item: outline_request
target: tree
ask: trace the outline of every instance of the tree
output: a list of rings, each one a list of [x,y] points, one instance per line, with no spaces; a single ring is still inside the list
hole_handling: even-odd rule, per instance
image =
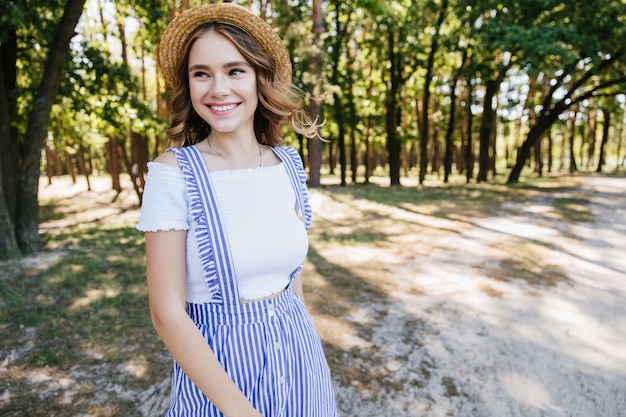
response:
[[[20,255],[20,251],[14,231],[13,221],[12,221],[6,201],[3,184],[3,169],[0,170],[0,259],[14,258]],[[10,123],[8,105],[8,98],[6,93],[6,89],[0,86],[0,137],[10,137]],[[0,85],[4,85],[2,81],[4,78],[3,65],[0,65]],[[0,162],[0,169],[2,166]]]
[[[444,182],[448,184],[450,175],[452,171],[453,151],[453,134],[456,124],[456,117],[457,113],[456,109],[457,101],[457,86],[462,72],[468,60],[469,49],[464,47],[458,69],[456,69],[454,74],[450,83],[450,106],[448,124],[445,136],[444,170]]]
[[[13,126],[16,118],[17,96],[17,56],[18,52],[17,37],[17,27],[24,25],[25,16],[18,9],[7,7],[9,3],[0,3],[0,146],[0,189],[0,232],[3,236],[0,240],[0,259],[17,257],[20,253],[14,228],[15,222],[17,183],[17,174],[19,159],[13,156],[19,154],[19,145],[16,130]]]
[[[310,103],[310,111],[312,120],[320,121],[324,118],[322,116],[321,89],[323,81],[321,76],[322,72],[322,34],[326,31],[325,27],[324,16],[322,10],[322,0],[313,0],[311,5],[312,9],[313,37],[314,44],[316,48],[311,60],[311,72],[313,76],[313,81],[311,87],[313,97]],[[317,137],[308,140],[309,183],[310,187],[319,187],[321,183],[322,143]]]
[[[400,95],[405,84],[415,73],[418,67],[418,58],[416,53],[411,53],[413,43],[420,37],[416,36],[418,21],[421,17],[420,11],[413,2],[395,2],[397,7],[387,7],[385,14],[381,18],[380,27],[384,35],[386,59],[383,65],[388,69],[384,72],[386,85],[385,92],[385,120],[386,146],[388,159],[390,184],[393,186],[400,185],[400,164],[401,144],[398,129],[401,119],[401,105],[402,101]]]
[[[420,159],[419,184],[422,185],[424,181],[427,169],[428,159],[428,147],[430,131],[429,126],[430,87],[432,82],[433,76],[435,55],[438,51],[440,40],[440,35],[448,10],[448,0],[442,0],[434,30],[430,43],[430,48],[426,64],[426,74],[424,78],[424,85],[421,111],[420,136]]]
[[[612,115],[615,113],[619,114],[618,108],[619,108],[617,101],[614,97],[607,97],[601,105],[602,113],[604,118],[603,123],[603,128],[601,141],[596,172],[600,173],[603,172],[603,167],[605,163],[606,151],[612,119]]]
[[[341,61],[341,57],[347,51],[347,39],[349,39],[348,27],[350,26],[352,17],[352,5],[348,2],[336,2],[334,10],[334,18],[333,23],[334,35],[332,39],[333,43],[330,45],[331,53],[331,60],[334,64],[328,69],[329,77],[329,82],[334,86],[333,101],[334,118],[337,126],[337,149],[339,154],[340,176],[340,185],[346,185],[346,150],[345,141],[348,125],[345,121],[345,108],[344,97],[349,96],[350,92],[346,88],[346,80],[348,73],[349,65]]]
[[[544,74],[551,78],[550,87],[542,102],[535,122],[530,128],[525,140],[519,148],[515,164],[509,175],[508,182],[513,183],[518,181],[531,150],[547,130],[564,112],[582,102],[596,97],[616,95],[626,89],[626,78],[623,61],[626,51],[626,28],[623,20],[626,15],[626,4],[620,1],[608,0],[596,0],[585,2],[552,3],[550,24],[539,23],[535,29],[528,29],[534,36],[534,45],[526,45],[527,54],[525,64],[539,72],[539,68],[553,68],[556,62],[558,69]],[[549,59],[552,65],[545,65]]]
[[[3,128],[0,132],[0,141],[5,151],[21,143],[14,162],[6,163],[6,157],[2,159],[3,201],[0,205],[0,218],[16,219],[12,223],[13,229],[6,232],[14,235],[22,253],[29,253],[39,250],[41,246],[38,230],[38,194],[40,163],[40,157],[48,130],[49,116],[66,68],[70,40],[74,35],[74,29],[82,12],[84,0],[68,0],[64,5],[62,15],[55,24],[54,17],[57,13],[57,5],[47,3],[36,8],[3,3],[2,26],[0,33],[0,55],[2,59],[2,76],[0,82],[1,96],[3,100],[2,111]],[[46,59],[33,100],[22,100],[30,109],[27,119],[25,133],[21,141],[15,128],[18,124],[17,97],[19,93],[17,78],[18,42],[30,41],[39,42],[38,35],[50,27],[55,29],[48,44],[44,35],[38,45],[46,54]],[[3,244],[1,257],[13,256],[14,252],[6,251],[8,247]],[[36,76],[37,62],[32,62],[29,76]],[[36,29],[31,33],[25,34],[33,25]],[[39,26],[34,22],[47,22]],[[4,223],[2,228],[10,226]]]

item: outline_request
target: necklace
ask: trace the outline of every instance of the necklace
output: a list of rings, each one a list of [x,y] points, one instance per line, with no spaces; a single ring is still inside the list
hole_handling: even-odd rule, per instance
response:
[[[217,155],[221,157],[225,160],[236,169],[243,169],[237,165],[215,148],[212,145],[209,138],[207,136],[207,142],[209,146]],[[259,167],[263,167],[262,153],[262,149],[260,144],[257,142],[258,147],[259,151]]]

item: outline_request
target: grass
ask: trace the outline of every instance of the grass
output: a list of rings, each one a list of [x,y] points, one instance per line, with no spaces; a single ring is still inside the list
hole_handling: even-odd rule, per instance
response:
[[[41,213],[44,243],[49,252],[56,255],[55,261],[41,265],[21,267],[17,262],[9,263],[0,275],[1,310],[0,320],[3,336],[0,340],[0,351],[4,360],[13,358],[0,386],[4,395],[9,395],[9,401],[0,402],[2,416],[136,415],[134,400],[110,400],[110,394],[102,393],[96,383],[109,381],[118,373],[119,391],[138,386],[148,387],[167,370],[162,366],[152,366],[162,363],[163,347],[150,326],[145,285],[143,234],[135,229],[132,221],[119,221],[119,214],[135,208],[129,201],[112,201],[113,192],[88,192],[69,198],[52,198],[43,203]],[[118,215],[91,218],[104,203]],[[94,373],[85,384],[80,381],[82,372],[101,372],[100,379]],[[134,363],[133,372],[122,372]],[[106,401],[92,401],[104,394]]]
[[[29,260],[5,262],[0,267],[0,376],[0,416],[138,416],[136,395],[124,394],[146,392],[169,373],[169,360],[150,323],[145,286],[143,234],[134,229],[138,209],[133,194],[119,196],[105,188],[88,192],[76,187],[76,191],[65,189],[61,195],[52,193],[42,198],[41,221],[46,253]],[[311,247],[305,267],[307,301],[324,341],[331,367],[348,384],[358,381],[366,386],[374,383],[361,368],[366,367],[367,348],[359,348],[341,341],[351,335],[367,341],[369,323],[352,323],[349,328],[341,320],[355,313],[355,307],[376,301],[379,306],[392,302],[388,294],[398,290],[395,275],[402,263],[427,254],[436,248],[436,238],[471,226],[477,219],[529,210],[538,204],[546,206],[535,214],[540,221],[593,222],[588,195],[560,195],[576,186],[575,178],[550,177],[508,187],[500,183],[389,188],[376,185],[330,186],[314,191],[314,198],[324,201],[317,213],[311,236]],[[494,279],[523,279],[534,285],[552,285],[567,278],[537,261],[533,253],[504,260],[490,269]],[[451,396],[457,394],[453,381],[443,381]],[[395,259],[377,257],[379,253],[395,254]],[[428,379],[427,366],[421,374]],[[419,329],[420,323],[408,323],[412,326]]]

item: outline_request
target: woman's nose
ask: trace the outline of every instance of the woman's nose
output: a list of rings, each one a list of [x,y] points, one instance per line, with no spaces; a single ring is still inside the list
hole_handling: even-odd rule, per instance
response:
[[[215,75],[213,78],[213,82],[211,86],[211,94],[214,96],[224,96],[229,94],[230,90],[228,81],[227,77],[220,75]]]

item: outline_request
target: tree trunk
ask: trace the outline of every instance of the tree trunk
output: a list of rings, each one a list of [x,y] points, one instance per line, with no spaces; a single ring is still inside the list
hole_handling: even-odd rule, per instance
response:
[[[567,123],[561,123],[561,130],[560,153],[558,159],[558,170],[563,170],[565,166],[566,153],[567,149]]]
[[[138,185],[142,191],[145,186],[145,178],[148,160],[149,159],[148,152],[148,138],[145,136],[131,131],[131,158],[133,165],[133,170],[136,174]]]
[[[585,166],[587,169],[591,167],[594,162],[595,157],[595,153],[597,130],[597,112],[591,108],[589,111],[588,125],[589,124],[588,144],[587,153],[587,160]]]
[[[531,153],[531,149],[535,146],[537,146],[542,136],[552,125],[561,113],[567,109],[567,104],[559,103],[552,109],[544,109],[537,118],[536,124],[532,126],[528,134],[526,139],[519,148],[517,155],[516,162],[511,172],[507,181],[510,184],[518,181],[522,170]]]
[[[435,175],[437,179],[439,176],[443,159],[442,152],[439,123],[432,123],[431,126],[429,135],[431,140],[432,145],[431,156],[431,170]],[[437,107],[439,102],[430,104],[434,114],[439,114],[441,109]]]
[[[78,170],[80,175],[84,175],[86,180],[87,186],[87,190],[91,191],[90,174],[91,174],[86,165],[85,156],[85,148],[81,143],[78,150],[77,157]]]
[[[547,170],[549,173],[552,172],[553,168],[553,142],[552,129],[548,129],[547,136],[547,164],[548,162]]]
[[[456,95],[455,93],[457,80],[455,79],[452,83],[451,88],[452,90],[450,96],[451,103],[450,104],[450,112],[447,129],[445,135],[444,164],[444,183],[448,183],[452,171],[453,151],[453,132],[455,124],[456,108]]]
[[[322,76],[321,78],[322,66],[322,59],[321,55],[322,47],[322,35],[325,31],[325,25],[322,12],[322,0],[313,0],[312,5],[312,15],[314,42],[317,47],[315,54],[311,59],[312,72],[316,81],[312,87],[313,92],[310,107],[311,119],[317,121],[322,120],[322,105],[320,101]],[[309,187],[321,187],[322,142],[318,138],[308,139],[309,181]]]
[[[112,183],[112,189],[120,193],[122,189],[120,179],[120,166],[118,148],[118,140],[114,136],[110,136],[110,140],[107,144],[108,158],[108,167],[109,173],[111,177]]]
[[[334,176],[335,174],[336,165],[337,165],[335,148],[336,146],[336,141],[331,141],[326,148],[328,152],[327,161],[328,162],[326,162],[329,167],[329,175],[330,175]],[[322,152],[322,166],[324,163],[324,156]]]
[[[22,152],[22,164],[20,168],[17,208],[16,237],[23,253],[30,253],[41,250],[42,246],[38,230],[39,226],[38,208],[38,194],[40,163],[40,157],[47,133],[51,108],[54,102],[67,65],[70,39],[75,35],[74,29],[82,13],[85,0],[68,0],[54,37],[50,45],[41,83],[34,99],[26,130]]]
[[[44,145],[45,156],[46,164],[46,174],[48,181],[48,185],[51,185],[54,174],[54,166],[55,164],[53,156],[53,152],[50,148],[49,144],[46,142]]]
[[[535,170],[536,173],[541,177],[543,174],[543,159],[542,155],[543,151],[542,146],[542,138],[538,138],[540,139],[535,143],[534,148]]]
[[[358,163],[356,141],[356,131],[355,127],[351,124],[349,137],[350,139],[349,150],[350,156],[351,178],[352,184],[356,184],[357,180],[358,168]]]
[[[499,81],[495,80],[487,80],[483,105],[483,114],[481,120],[480,130],[479,157],[479,171],[477,179],[480,182],[487,181],[488,177],[488,173],[490,166],[490,155],[492,132],[494,124],[495,114],[495,110],[492,105],[493,99],[499,87]]]
[[[397,68],[397,58],[395,48],[395,34],[392,27],[388,24],[387,31],[388,57],[390,65],[389,72],[389,81],[390,87],[386,95],[386,111],[385,122],[387,139],[386,143],[387,147],[389,168],[390,184],[392,186],[400,185],[400,147],[398,142],[396,130],[397,100],[397,95],[400,83],[400,77],[398,74],[399,68]]]
[[[573,173],[577,171],[577,166],[575,154],[574,149],[574,145],[576,134],[576,124],[577,112],[573,112],[571,119],[571,129],[569,137],[569,150],[570,156],[569,173]]]
[[[429,111],[430,97],[430,86],[432,79],[432,75],[434,63],[434,45],[431,45],[431,50],[429,54],[427,64],[424,89],[422,97],[422,101],[420,123],[420,153],[419,176],[418,180],[421,186],[424,182],[428,167],[428,156],[430,124],[428,115]]]
[[[72,184],[76,184],[76,173],[74,168],[74,164],[72,154],[67,151],[67,148],[65,151],[65,164],[67,172],[70,176],[72,180]]]
[[[454,78],[450,84],[450,113],[445,137],[444,172],[444,183],[449,183],[449,176],[451,175],[452,167],[454,145],[453,140],[453,134],[456,123],[457,85],[462,71],[466,62],[468,53],[467,50],[464,50],[460,66],[456,72]]]
[[[430,127],[429,122],[430,86],[432,82],[434,69],[434,61],[435,55],[438,49],[439,41],[439,33],[445,19],[448,4],[448,0],[443,0],[438,18],[437,26],[437,30],[434,34],[431,41],[431,45],[427,61],[426,71],[422,101],[420,133],[420,156],[419,185],[423,184],[428,167],[428,151]]]
[[[11,212],[8,206],[4,191],[4,184],[11,184],[13,181],[4,181],[3,170],[6,159],[4,158],[0,160],[0,260],[15,258],[21,254],[14,231],[14,227]],[[10,138],[10,116],[8,96],[5,86],[3,66],[0,62],[0,138]],[[3,152],[4,155],[10,152]],[[0,55],[2,51],[0,48]]]
[[[0,260],[4,260],[8,259],[17,258],[21,253],[16,237],[15,238],[13,223],[10,217],[8,207],[7,209],[3,188],[0,186]],[[2,174],[0,169],[0,182],[2,179]]]
[[[20,159],[15,155],[19,155],[19,137],[17,129],[11,126],[11,120],[15,117],[17,104],[16,91],[17,70],[16,66],[17,60],[17,37],[14,28],[5,23],[3,30],[7,36],[0,44],[0,150],[0,176],[2,180],[0,184],[3,190],[7,212],[14,226],[16,219],[16,207]],[[10,234],[14,236],[13,228]]]
[[[335,114],[336,120],[338,127],[338,139],[337,144],[339,156],[340,176],[340,184],[344,187],[346,184],[346,167],[347,169],[346,147],[345,138],[346,134],[345,121],[343,117],[342,99],[339,95],[335,95]]]
[[[616,165],[615,172],[619,172],[620,165],[624,165],[624,160],[626,159],[626,155],[625,155],[620,164],[620,158],[623,140],[623,129],[624,125],[623,123],[619,123],[617,129],[617,147],[615,155],[616,155]],[[617,118],[622,117],[623,117],[623,113],[619,113]]]
[[[473,101],[473,86],[471,78],[467,83],[468,87],[467,97],[468,96],[467,102],[466,133],[465,157],[466,171],[466,182],[470,183],[473,177],[474,167],[473,135],[473,116],[471,108]]]
[[[349,137],[350,139],[349,148],[351,176],[351,180],[354,185],[357,181],[358,163],[357,156],[356,127],[358,122],[357,118],[355,101],[353,91],[353,73],[352,66],[354,63],[354,57],[350,55],[349,56],[350,63],[346,71],[346,79],[347,83],[346,88],[347,91],[346,98],[348,108],[349,130],[350,130]]]
[[[604,115],[603,133],[600,148],[599,155],[598,164],[596,172],[600,173],[602,172],[605,156],[605,151],[609,136],[609,130],[610,126],[611,114],[608,109],[603,109],[602,111]]]
[[[366,143],[366,147],[364,156],[365,174],[364,183],[369,184],[373,169],[373,148],[371,139],[370,141],[371,127],[371,118],[367,117],[365,125],[365,130],[364,135]]]
[[[490,149],[489,154],[489,169],[492,173],[493,177],[497,175],[497,169],[496,165],[497,157],[497,136],[498,120],[496,116],[495,109],[499,108],[498,98],[497,93],[494,97],[496,102],[494,112],[494,116],[491,120],[492,124],[490,131],[489,144]]]

